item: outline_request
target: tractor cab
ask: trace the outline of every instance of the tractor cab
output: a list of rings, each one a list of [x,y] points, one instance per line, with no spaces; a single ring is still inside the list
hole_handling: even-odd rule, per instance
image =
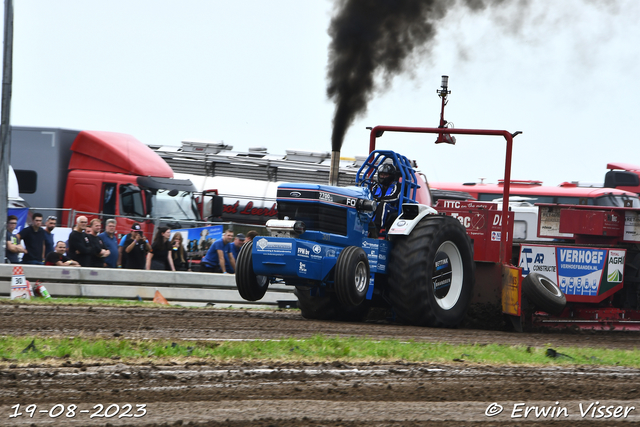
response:
[[[416,174],[407,158],[392,151],[377,150],[372,152],[360,168],[356,177],[356,185],[368,188],[371,192],[375,202],[377,203],[374,215],[369,228],[369,237],[377,238],[386,237],[387,231],[402,212],[404,204],[417,204],[416,198],[417,190],[422,186],[418,183]]]
[[[417,192],[420,187],[417,176],[408,158],[392,151],[382,150],[376,150],[371,152],[358,171],[356,178],[356,185],[369,188],[371,190],[380,184],[376,180],[379,170],[382,165],[390,164],[395,168],[397,181],[400,187],[400,191],[398,197],[398,206],[399,214],[402,214],[402,207],[404,203],[417,203]]]

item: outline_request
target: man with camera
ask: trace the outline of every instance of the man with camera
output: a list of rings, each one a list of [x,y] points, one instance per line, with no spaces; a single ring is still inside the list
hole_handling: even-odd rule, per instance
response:
[[[143,235],[141,227],[139,223],[134,223],[132,226],[131,233],[127,235],[122,246],[123,246],[122,261],[122,267],[132,269],[145,269],[146,258],[147,254],[151,249],[150,245]]]

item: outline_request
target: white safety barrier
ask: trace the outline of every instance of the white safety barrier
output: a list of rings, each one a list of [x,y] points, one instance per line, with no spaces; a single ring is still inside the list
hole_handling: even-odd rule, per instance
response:
[[[184,272],[154,271],[118,269],[71,267],[22,265],[26,279],[33,284],[37,281],[41,282],[53,297],[76,297],[134,299],[152,300],[157,289],[169,301],[242,305],[278,305],[279,301],[297,301],[291,286],[281,285],[271,285],[268,292],[262,300],[254,302],[245,301],[240,297],[235,284],[235,276],[227,274]],[[0,296],[10,296],[11,280],[14,264],[0,264]]]

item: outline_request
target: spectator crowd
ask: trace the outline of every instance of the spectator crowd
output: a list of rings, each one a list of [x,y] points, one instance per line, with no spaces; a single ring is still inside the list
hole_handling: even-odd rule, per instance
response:
[[[43,214],[33,212],[31,224],[22,229],[19,233],[14,233],[18,220],[16,216],[10,214],[7,219],[6,238],[6,261],[12,263],[57,266],[76,266],[100,268],[117,268],[177,271],[196,271],[234,274],[238,255],[243,245],[259,234],[253,230],[249,231],[246,236],[240,232],[234,236],[233,230],[226,230],[220,239],[215,241],[209,248],[199,264],[199,268],[191,268],[185,249],[183,235],[179,232],[175,232],[172,237],[170,227],[157,227],[152,241],[147,240],[139,223],[134,223],[130,231],[119,240],[116,232],[117,220],[107,219],[102,232],[102,221],[96,218],[89,221],[86,216],[78,216],[67,241],[55,241],[53,232],[57,223],[56,216],[49,216],[43,224]]]

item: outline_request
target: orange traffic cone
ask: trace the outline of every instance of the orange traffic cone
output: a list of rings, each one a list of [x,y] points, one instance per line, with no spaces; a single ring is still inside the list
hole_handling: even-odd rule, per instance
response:
[[[157,290],[156,291],[153,300],[154,303],[165,305],[170,305],[166,298]]]

